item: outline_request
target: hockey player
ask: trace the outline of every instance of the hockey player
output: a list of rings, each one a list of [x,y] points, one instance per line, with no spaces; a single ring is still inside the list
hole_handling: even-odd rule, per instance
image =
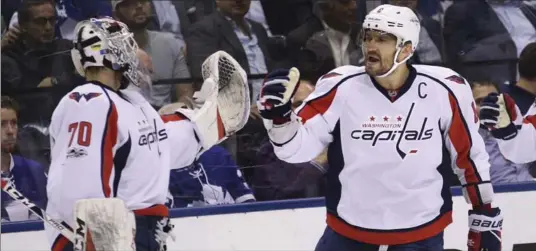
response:
[[[87,83],[78,87],[63,97],[53,114],[50,127],[51,143],[51,162],[47,186],[49,202],[46,211],[54,218],[61,219],[69,224],[73,224],[73,206],[79,199],[116,197],[123,200],[127,208],[134,212],[136,227],[135,240],[136,250],[158,250],[167,237],[166,226],[168,210],[165,205],[170,173],[170,142],[169,135],[182,133],[176,131],[168,133],[164,126],[164,121],[154,109],[135,89],[127,88],[130,84],[139,85],[143,78],[138,70],[137,45],[127,27],[122,23],[109,18],[102,18],[80,22],[76,28],[72,58],[78,72],[86,78]],[[52,250],[72,250],[72,245],[52,227],[46,226],[47,233],[52,245]],[[184,126],[180,129],[185,135],[192,132]],[[184,159],[194,159],[195,154]],[[196,148],[191,143],[189,147]]]
[[[529,109],[524,118],[521,113],[514,100],[506,94],[500,95],[496,93],[492,93],[483,99],[480,110],[480,116],[482,123],[490,129],[492,135],[497,139],[500,150],[503,155],[512,162],[521,164],[536,161],[536,100]]]
[[[493,191],[490,183],[488,158],[482,138],[478,134],[478,117],[475,113],[471,89],[465,80],[452,70],[440,67],[407,64],[419,42],[420,25],[417,16],[408,8],[382,4],[367,15],[363,24],[362,49],[365,56],[365,67],[347,66],[339,67],[323,76],[318,82],[315,90],[297,110],[297,116],[291,112],[291,100],[299,80],[299,72],[296,68],[271,72],[265,80],[258,103],[268,133],[278,157],[286,162],[297,163],[310,161],[328,146],[329,170],[327,174],[329,189],[326,200],[328,226],[316,247],[317,251],[338,250],[443,250],[443,231],[452,221],[452,201],[447,178],[453,169],[462,183],[465,200],[474,207],[469,212],[470,227],[468,249],[472,251],[478,250],[499,251],[501,246],[500,236],[502,220],[499,209],[491,206]]]

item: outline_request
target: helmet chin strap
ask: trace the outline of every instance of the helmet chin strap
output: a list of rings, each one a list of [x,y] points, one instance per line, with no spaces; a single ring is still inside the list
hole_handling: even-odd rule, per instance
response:
[[[375,77],[382,78],[386,77],[389,75],[400,65],[406,62],[414,54],[412,53],[405,58],[405,59],[400,62],[397,62],[397,59],[403,47],[399,47],[396,52],[394,56],[393,63],[392,67],[384,74]]]

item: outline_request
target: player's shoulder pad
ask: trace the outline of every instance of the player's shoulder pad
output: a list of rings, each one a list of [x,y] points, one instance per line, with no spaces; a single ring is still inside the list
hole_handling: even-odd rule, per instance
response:
[[[314,93],[321,95],[330,91],[335,88],[344,83],[346,79],[359,75],[365,75],[365,71],[364,67],[353,66],[351,65],[347,65],[336,68],[333,70],[320,77],[316,84]]]
[[[467,92],[467,91],[471,92],[471,87],[467,80],[462,76],[453,70],[449,68],[438,66],[418,65],[414,65],[414,67],[417,71],[417,73],[427,77],[435,80],[443,84],[445,88],[447,88],[452,91],[456,95],[462,92]]]
[[[109,105],[110,101],[102,87],[94,84],[89,83],[77,87],[70,92],[64,96],[63,100],[66,102],[75,103],[79,105],[86,105],[86,104],[94,106],[100,104],[104,104]]]

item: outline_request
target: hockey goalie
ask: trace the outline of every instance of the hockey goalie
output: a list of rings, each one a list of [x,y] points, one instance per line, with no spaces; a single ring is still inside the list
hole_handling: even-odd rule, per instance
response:
[[[51,162],[47,187],[49,202],[44,220],[50,222],[49,218],[65,223],[64,229],[56,224],[47,224],[45,228],[53,250],[165,250],[165,242],[172,229],[168,219],[168,209],[165,205],[169,182],[170,162],[189,164],[202,152],[243,127],[247,120],[249,112],[249,94],[243,69],[227,53],[219,52],[212,55],[202,67],[206,70],[204,104],[196,113],[184,115],[177,111],[162,117],[154,109],[139,93],[139,89],[147,82],[138,65],[137,51],[138,47],[126,25],[110,18],[100,18],[80,22],[75,29],[74,49],[70,52],[77,71],[86,78],[86,84],[79,86],[63,97],[53,114],[50,127],[51,143]]]

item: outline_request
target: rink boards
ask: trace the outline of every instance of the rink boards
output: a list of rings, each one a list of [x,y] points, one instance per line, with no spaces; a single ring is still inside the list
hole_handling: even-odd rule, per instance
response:
[[[176,209],[171,212],[172,220],[177,241],[168,240],[168,250],[222,251],[227,250],[313,250],[316,243],[325,228],[325,215],[324,200],[320,198],[306,199],[271,202],[262,202],[251,204],[231,205],[197,208]],[[527,183],[523,184],[495,186],[496,195],[494,205],[501,207],[504,216],[503,231],[503,250],[521,251],[528,250],[536,250],[536,183]],[[21,223],[2,223],[1,250],[50,250],[49,245],[43,230],[43,223],[38,221]],[[447,229],[445,233],[445,248],[455,250],[466,250],[466,242],[468,225],[467,220],[467,211],[469,207],[462,196],[460,188],[452,188],[454,202],[453,223]]]

